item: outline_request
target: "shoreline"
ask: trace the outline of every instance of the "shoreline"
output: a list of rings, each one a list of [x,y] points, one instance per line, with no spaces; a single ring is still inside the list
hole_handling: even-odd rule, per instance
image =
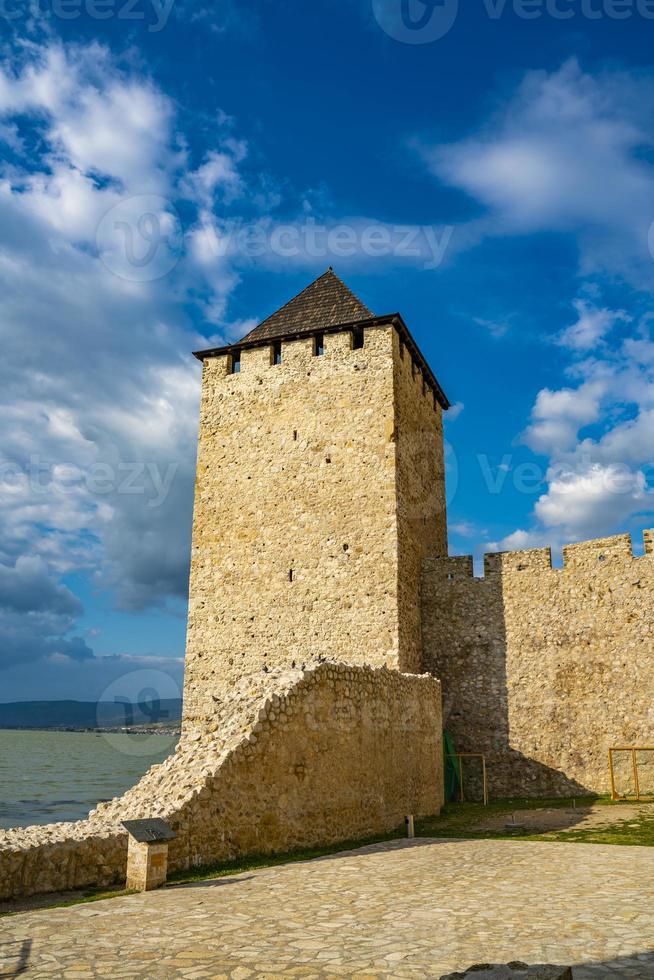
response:
[[[0,726],[0,732],[43,732],[99,734],[153,735],[170,736],[181,736],[181,726],[168,728],[143,728],[139,727],[127,728],[121,727],[117,728],[61,726],[54,727],[36,726],[4,727]]]

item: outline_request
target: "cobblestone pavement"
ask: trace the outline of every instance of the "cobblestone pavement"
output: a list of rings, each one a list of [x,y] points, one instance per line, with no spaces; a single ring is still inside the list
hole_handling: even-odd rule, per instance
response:
[[[396,841],[308,862],[254,871],[236,876],[76,907],[31,912],[0,920],[0,977],[93,978],[228,978],[234,980],[265,977],[434,978],[481,962],[506,963],[515,960],[575,965],[575,980],[599,978],[654,978],[654,848],[505,841],[415,841]]]

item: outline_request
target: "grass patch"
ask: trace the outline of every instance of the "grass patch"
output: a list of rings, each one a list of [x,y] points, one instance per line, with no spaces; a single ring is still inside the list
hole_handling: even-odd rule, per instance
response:
[[[649,815],[635,814],[633,818],[608,827],[574,831],[559,831],[542,838],[562,842],[570,842],[604,844],[642,846],[654,847],[654,813]]]
[[[420,836],[471,839],[511,839],[623,845],[654,846],[654,813],[649,807],[647,811],[642,811],[642,804],[624,801],[613,801],[608,797],[577,797],[575,802],[578,809],[594,806],[606,807],[610,817],[610,808],[619,807],[633,809],[633,815],[616,817],[616,822],[609,826],[593,828],[575,829],[573,824],[569,829],[555,829],[545,832],[525,828],[518,832],[506,829],[503,824],[510,821],[513,812],[573,808],[573,799],[515,799],[491,802],[488,806],[474,803],[447,804],[439,817],[427,818],[416,822],[416,833]],[[482,831],[474,829],[481,823],[489,821],[494,817],[506,817],[499,829]]]

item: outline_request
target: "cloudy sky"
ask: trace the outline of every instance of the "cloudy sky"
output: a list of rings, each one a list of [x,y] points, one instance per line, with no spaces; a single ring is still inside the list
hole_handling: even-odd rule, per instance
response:
[[[423,4],[422,0],[260,0],[248,5],[225,0],[4,0],[0,6],[0,433],[0,701],[66,697],[96,699],[138,670],[179,683],[182,671],[199,381],[191,350],[237,338],[331,264],[377,314],[401,310],[454,405],[447,425],[451,548],[456,553],[551,544],[618,532],[654,526],[652,449],[654,426],[654,68],[650,66],[654,23],[645,4],[566,0],[539,5],[501,2]]]

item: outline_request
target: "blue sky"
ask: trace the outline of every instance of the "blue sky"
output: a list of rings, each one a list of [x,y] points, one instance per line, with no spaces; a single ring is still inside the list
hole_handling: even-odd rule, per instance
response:
[[[87,0],[4,0],[0,5],[0,331],[3,343],[0,401],[0,700],[101,696],[140,670],[181,680],[200,369],[189,351],[237,338],[331,265],[376,313],[401,311],[455,407],[447,424],[451,551],[455,553],[548,545],[626,531],[654,525],[652,290],[654,286],[654,71],[651,65],[654,4],[645,0],[480,0],[476,2],[388,0],[232,3]]]

